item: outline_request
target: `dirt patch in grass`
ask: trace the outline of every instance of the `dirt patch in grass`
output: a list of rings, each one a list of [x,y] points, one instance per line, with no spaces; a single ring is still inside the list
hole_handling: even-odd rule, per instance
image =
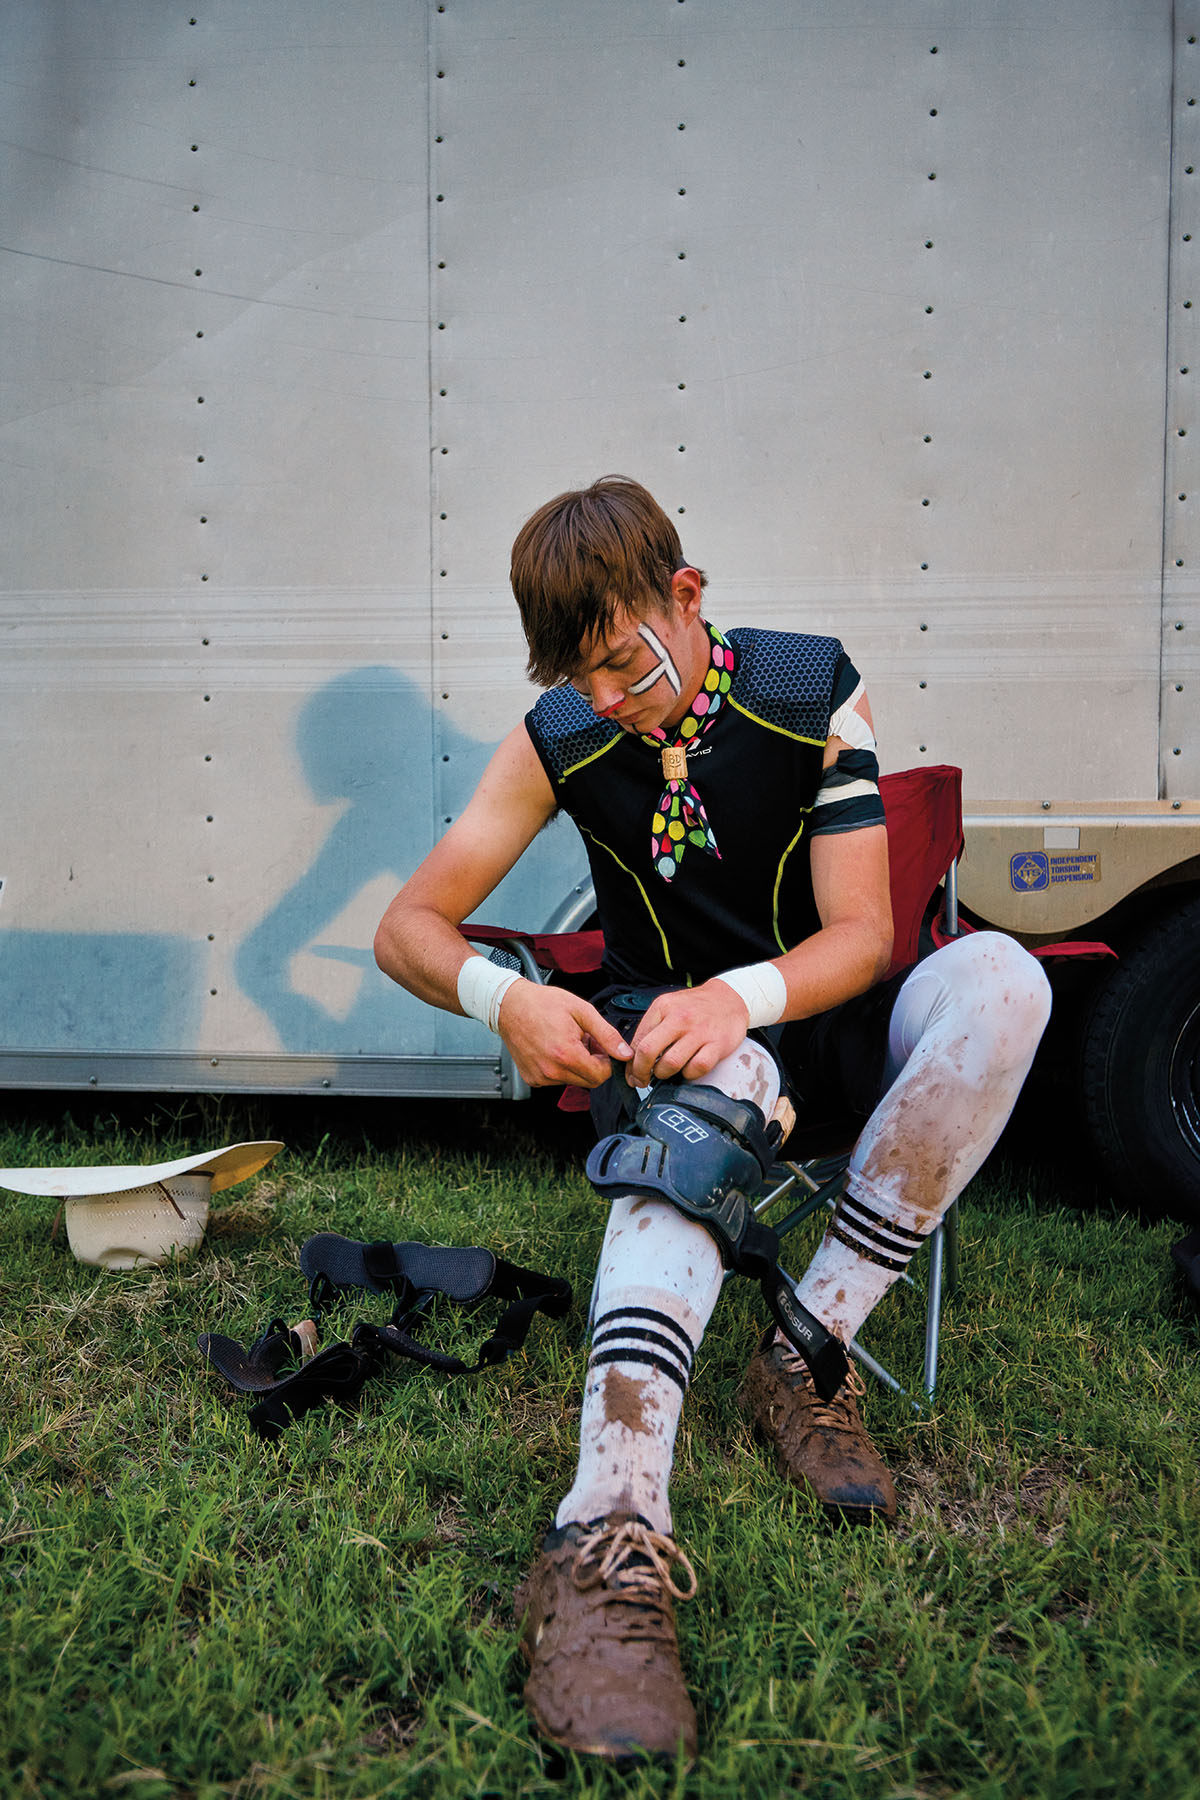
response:
[[[1050,1546],[1060,1538],[1068,1519],[1072,1495],[1090,1482],[1086,1464],[1075,1457],[1050,1456],[1022,1469],[1004,1457],[996,1460],[988,1478],[951,1463],[917,1466],[898,1472],[895,1477],[900,1502],[898,1528],[903,1535],[919,1535],[923,1525],[935,1523],[959,1536],[981,1537],[1020,1528],[1031,1530],[1039,1543]]]
[[[405,1753],[412,1745],[418,1736],[422,1722],[420,1713],[403,1709],[396,1712],[382,1706],[377,1712],[375,1725],[360,1740],[362,1749],[371,1756]]]

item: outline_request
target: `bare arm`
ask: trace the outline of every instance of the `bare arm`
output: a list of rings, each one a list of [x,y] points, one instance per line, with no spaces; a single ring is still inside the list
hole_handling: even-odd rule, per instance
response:
[[[457,927],[480,906],[557,810],[553,790],[523,724],[510,733],[495,753],[467,807],[388,906],[375,937],[375,956],[381,970],[418,997],[447,1011],[462,1014],[457,988],[459,971],[472,952]],[[499,1028],[523,1078],[535,1085],[564,1081],[596,1086],[611,1074],[611,1058],[630,1055],[619,1034],[589,1004],[566,991],[521,979],[502,998]]]

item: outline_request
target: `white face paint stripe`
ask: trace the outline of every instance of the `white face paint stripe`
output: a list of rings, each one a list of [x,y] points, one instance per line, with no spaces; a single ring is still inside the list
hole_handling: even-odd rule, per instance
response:
[[[668,651],[648,625],[643,623],[638,628],[638,633],[659,659],[658,666],[628,689],[629,695],[636,696],[646,692],[664,676],[676,695],[680,694],[682,686],[681,677]]]

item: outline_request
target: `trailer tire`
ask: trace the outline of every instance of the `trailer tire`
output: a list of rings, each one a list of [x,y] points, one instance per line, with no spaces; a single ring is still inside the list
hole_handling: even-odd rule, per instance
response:
[[[1121,1198],[1128,1197],[1149,1212],[1192,1220],[1200,1216],[1200,900],[1199,896],[1149,924],[1122,945],[1120,959],[1096,993],[1084,1022],[1082,1050],[1082,1089],[1085,1118],[1100,1163]]]

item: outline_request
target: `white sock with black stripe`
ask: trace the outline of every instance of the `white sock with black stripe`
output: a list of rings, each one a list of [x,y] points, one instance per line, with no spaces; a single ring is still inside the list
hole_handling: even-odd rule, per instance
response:
[[[713,1235],[665,1201],[623,1195],[612,1203],[593,1296],[593,1333],[581,1416],[579,1461],[574,1484],[558,1508],[555,1524],[582,1523],[617,1513],[638,1514],[655,1530],[671,1534],[668,1487],[678,1423],[697,1348],[721,1290],[724,1270]],[[749,1039],[705,1079],[735,1098],[753,1099],[769,1117],[779,1093],[778,1072],[769,1054]]]
[[[580,1427],[579,1461],[574,1484],[559,1507],[555,1523],[586,1522],[615,1513],[638,1514],[655,1530],[671,1533],[668,1485],[678,1422],[697,1348],[722,1286],[723,1271],[717,1243],[707,1231],[665,1202],[622,1195],[612,1205],[601,1256],[595,1296],[595,1315]]]
[[[852,1340],[876,1304],[904,1272],[917,1249],[939,1221],[893,1197],[884,1197],[885,1210],[848,1191],[840,1197],[830,1226],[798,1290],[798,1298],[844,1342]]]

